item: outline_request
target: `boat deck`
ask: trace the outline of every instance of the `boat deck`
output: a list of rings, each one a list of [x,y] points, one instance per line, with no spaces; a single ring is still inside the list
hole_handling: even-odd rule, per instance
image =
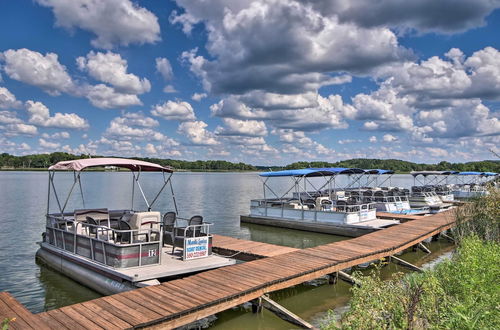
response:
[[[55,248],[46,243],[42,243],[43,247],[72,259],[74,259],[81,263],[84,263],[100,270],[131,282],[140,282],[155,279],[170,277],[178,275],[194,273],[234,264],[235,260],[230,259],[221,256],[213,255],[203,258],[182,261],[182,250],[177,249],[174,255],[171,254],[171,246],[162,247],[161,263],[159,264],[136,267],[124,268],[112,268],[83,257],[72,254],[60,249]]]

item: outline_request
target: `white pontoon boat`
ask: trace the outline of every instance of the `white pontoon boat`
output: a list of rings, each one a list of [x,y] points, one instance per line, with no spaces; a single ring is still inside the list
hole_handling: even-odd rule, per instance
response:
[[[235,260],[212,255],[210,228],[212,224],[203,221],[202,216],[195,216],[188,220],[177,217],[177,209],[171,181],[173,169],[152,163],[130,159],[110,158],[95,158],[59,162],[49,168],[49,182],[46,227],[37,257],[40,261],[102,294],[111,294],[159,283],[170,278],[233,264]],[[110,166],[128,169],[132,172],[132,193],[130,210],[110,210],[106,208],[87,208],[80,179],[83,170],[96,167],[105,168]],[[142,172],[157,172],[162,186],[152,201],[148,201],[139,181]],[[55,174],[63,169],[73,171],[73,182],[66,199],[61,200],[56,190]],[[151,210],[167,185],[169,185],[175,211],[165,213],[162,218],[160,212]],[[76,186],[78,186],[82,197],[82,208],[71,211],[65,210]],[[147,207],[145,211],[134,210],[134,188],[138,187]],[[59,211],[50,213],[50,199],[55,199]],[[186,226],[179,227],[180,221],[186,221]]]
[[[495,180],[498,174],[491,172],[470,172],[460,172],[455,174],[455,183],[453,186],[453,190],[452,192],[455,198],[459,199],[463,199],[474,198],[484,196],[488,194],[487,185],[491,181]]]
[[[335,178],[339,175],[350,175],[355,177],[353,181],[359,180],[359,176],[363,174],[365,170],[350,168],[308,168],[306,169],[288,170],[260,173],[259,175],[263,180],[264,199],[251,200],[249,216],[240,216],[242,222],[261,224],[282,227],[352,236],[358,236],[371,231],[387,227],[399,223],[398,221],[377,219],[375,203],[371,202],[364,202],[358,198],[345,196],[345,187],[339,190],[335,186]],[[291,178],[292,184],[284,194],[278,195],[267,181],[271,178],[287,178]],[[293,191],[292,197],[286,195]],[[269,192],[273,197],[266,196]]]

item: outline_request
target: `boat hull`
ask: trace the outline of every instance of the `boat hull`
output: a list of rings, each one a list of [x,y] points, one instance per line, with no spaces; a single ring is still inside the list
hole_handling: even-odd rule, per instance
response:
[[[378,230],[377,228],[365,226],[328,223],[315,221],[300,221],[288,219],[247,215],[240,215],[240,223],[249,223],[284,228],[307,231],[321,233],[337,235],[349,237],[358,237]]]
[[[44,264],[83,285],[88,287],[101,294],[106,295],[110,295],[127,291],[138,288],[133,283],[116,278],[112,278],[105,273],[92,270],[87,267],[78,264],[73,261],[68,260],[65,256],[54,251],[50,251],[41,247],[36,253],[36,258]]]

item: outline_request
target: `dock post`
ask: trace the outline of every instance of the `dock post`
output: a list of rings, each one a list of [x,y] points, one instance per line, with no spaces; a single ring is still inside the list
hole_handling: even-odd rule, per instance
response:
[[[312,325],[293,313],[269,298],[264,295],[260,297],[262,301],[263,306],[270,311],[282,319],[288,322],[305,329],[315,329]]]
[[[251,301],[252,309],[252,313],[257,314],[255,313],[260,313],[262,310],[263,305],[262,304],[262,298],[260,297]]]
[[[417,244],[417,247],[423,251],[429,254],[431,254],[431,251],[421,242]]]
[[[394,262],[401,265],[414,270],[416,271],[423,272],[423,269],[408,262],[397,257],[393,256],[391,256],[390,259]]]
[[[353,285],[361,286],[361,282],[348,274],[342,271],[338,271],[338,275],[340,279],[344,281]]]
[[[453,243],[455,243],[455,240],[451,237],[443,232],[442,233],[441,231],[440,236],[443,237],[449,241]]]
[[[338,276],[339,278],[338,272],[336,272],[334,273],[328,274],[328,284],[332,285],[337,283],[338,281]]]

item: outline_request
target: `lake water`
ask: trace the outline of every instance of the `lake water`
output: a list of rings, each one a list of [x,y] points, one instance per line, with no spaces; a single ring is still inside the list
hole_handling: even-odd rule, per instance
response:
[[[0,275],[0,291],[8,291],[32,312],[39,312],[100,297],[97,293],[44,266],[36,264],[35,255],[45,223],[44,216],[47,209],[48,172],[0,172]],[[214,223],[213,232],[223,235],[300,248],[310,247],[344,239],[345,237],[312,233],[239,223],[239,215],[249,213],[249,200],[263,197],[262,181],[256,173],[200,173],[180,172],[173,175],[173,187],[180,216],[187,217],[197,214],[203,215],[205,220]],[[343,308],[350,297],[349,286],[343,282],[331,287],[320,280],[275,293],[272,297],[298,315],[314,323],[324,316],[328,309]],[[131,204],[132,175],[127,172],[84,172],[81,177],[86,207],[106,207],[110,209],[129,209]],[[212,326],[218,329],[260,329],[264,328],[287,329],[291,326],[268,312],[256,315],[240,307],[220,314]],[[404,258],[419,265],[433,260],[451,249],[451,245],[441,241],[431,243],[432,255],[428,256],[419,251]],[[141,184],[148,199],[152,200],[164,181],[160,173],[142,173]],[[72,173],[57,173],[55,182],[62,204],[73,181]],[[153,209],[163,212],[174,210],[170,190],[157,201]],[[275,178],[270,184],[273,191],[285,192],[291,184],[290,178]],[[413,185],[413,178],[409,175],[393,175],[391,185],[407,187]],[[75,189],[73,196],[68,202],[67,211],[82,207],[80,190]],[[146,209],[139,190],[135,188],[134,209]],[[381,276],[389,276],[393,271],[406,271],[393,265],[384,268]],[[340,186],[347,184],[348,177],[340,176],[336,183]],[[55,211],[57,204],[52,196],[51,211]],[[320,178],[314,178],[311,183],[320,186]]]

